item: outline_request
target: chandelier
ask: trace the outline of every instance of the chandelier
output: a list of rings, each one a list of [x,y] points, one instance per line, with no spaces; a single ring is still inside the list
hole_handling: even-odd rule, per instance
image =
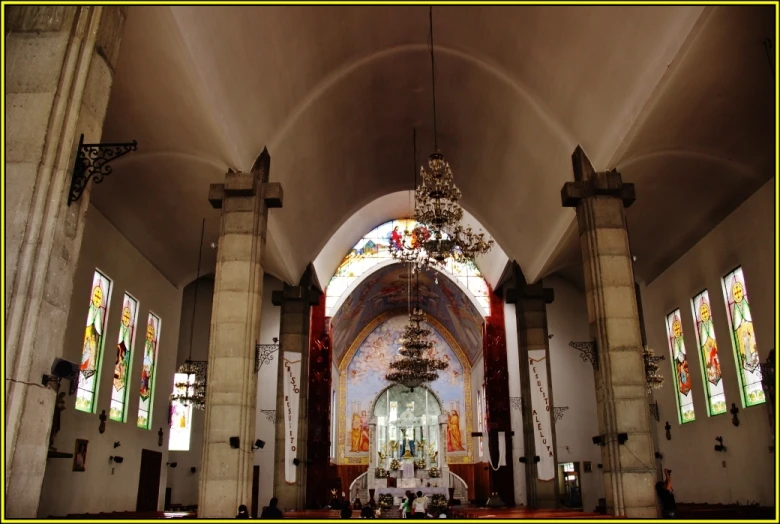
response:
[[[664,377],[657,374],[658,368],[657,361],[664,360],[664,356],[655,357],[653,350],[646,346],[645,345],[643,352],[645,375],[647,393],[650,394],[653,390],[662,388]]]
[[[473,261],[477,255],[487,253],[492,247],[493,239],[485,239],[485,233],[473,231],[471,227],[464,227],[461,223],[464,213],[460,203],[462,193],[455,183],[452,169],[438,148],[437,133],[435,83],[435,66],[433,40],[432,8],[429,10],[432,73],[434,145],[435,152],[429,156],[427,171],[423,165],[420,169],[421,182],[418,186],[415,172],[415,208],[414,217],[419,225],[411,231],[404,231],[405,241],[398,244],[391,244],[392,255],[396,259],[413,264],[416,270],[434,269],[438,271],[443,268],[446,259],[452,258],[458,261]],[[415,156],[415,171],[417,163],[416,140],[415,136],[414,152]]]
[[[433,343],[429,338],[432,332],[421,325],[426,318],[421,308],[417,304],[410,314],[410,320],[401,338],[402,347],[399,352],[402,357],[390,363],[391,370],[385,377],[388,381],[402,385],[412,390],[424,384],[433,382],[438,379],[438,372],[447,368],[448,364],[442,360],[432,357]],[[419,273],[418,271],[416,287],[416,303],[419,303]]]
[[[202,249],[205,226],[205,219],[203,219],[200,241],[198,262],[195,285],[191,326],[189,356],[187,360],[179,367],[174,379],[174,391],[170,398],[171,402],[178,402],[185,406],[192,406],[198,409],[204,409],[206,401],[206,390],[208,361],[192,361],[192,349],[198,293],[198,288],[202,255]]]

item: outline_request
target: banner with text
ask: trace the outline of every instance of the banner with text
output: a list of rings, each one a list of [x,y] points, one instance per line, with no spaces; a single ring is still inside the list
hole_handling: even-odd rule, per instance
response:
[[[555,467],[553,449],[551,416],[552,407],[549,401],[549,397],[546,350],[528,350],[531,393],[532,410],[536,453],[541,459],[537,466],[538,478],[544,481],[552,480],[555,476]]]
[[[284,352],[284,410],[285,432],[285,481],[293,485],[296,481],[296,467],[293,461],[296,457],[298,434],[298,421],[301,366],[301,353]]]

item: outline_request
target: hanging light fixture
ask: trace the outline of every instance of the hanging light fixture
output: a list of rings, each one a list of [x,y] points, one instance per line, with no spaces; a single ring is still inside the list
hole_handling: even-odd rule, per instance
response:
[[[449,365],[444,361],[433,357],[432,352],[434,344],[429,338],[432,332],[421,325],[426,317],[419,305],[419,270],[416,277],[415,306],[410,313],[410,320],[401,339],[402,347],[399,352],[402,357],[390,363],[391,372],[385,376],[388,381],[402,385],[412,390],[424,384],[433,382],[438,379],[438,372],[446,369]]]
[[[206,390],[208,361],[192,361],[192,348],[194,336],[195,316],[196,311],[202,254],[202,249],[205,226],[205,219],[203,219],[201,232],[197,270],[195,284],[191,326],[189,355],[187,359],[178,369],[177,374],[179,380],[175,382],[174,392],[171,396],[171,401],[176,401],[186,406],[191,405],[198,409],[204,409],[206,400]]]
[[[460,204],[462,193],[455,183],[452,170],[438,147],[436,108],[436,81],[432,13],[432,6],[429,11],[433,109],[434,151],[429,157],[427,171],[424,165],[420,167],[421,182],[418,186],[415,176],[415,210],[414,217],[418,225],[411,231],[404,232],[407,239],[401,249],[391,247],[394,258],[413,263],[418,270],[430,269],[439,270],[443,268],[446,259],[451,258],[459,262],[474,261],[477,255],[485,254],[492,248],[493,240],[485,238],[485,232],[476,232],[470,227],[464,227],[461,223],[463,216],[463,210]],[[417,164],[415,144],[415,169]]]

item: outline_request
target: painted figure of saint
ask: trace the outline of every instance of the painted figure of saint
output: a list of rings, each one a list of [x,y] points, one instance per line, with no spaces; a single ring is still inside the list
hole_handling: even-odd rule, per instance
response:
[[[400,250],[403,249],[402,239],[402,235],[399,230],[399,226],[395,226],[391,233],[390,240],[393,247]]]
[[[691,385],[689,369],[687,360],[683,360],[682,362],[678,361],[676,366],[677,370],[678,378],[679,390],[681,394],[686,395],[691,391]]]
[[[102,337],[103,323],[103,315],[102,311],[104,296],[103,290],[99,283],[95,283],[92,292],[92,298],[89,306],[87,323],[85,332],[84,345],[80,369],[84,378],[89,378],[94,374],[96,367],[97,351]]]
[[[709,304],[703,299],[699,309],[700,320],[699,329],[699,336],[706,358],[707,380],[717,386],[722,378],[715,335]]]
[[[729,307],[731,311],[732,327],[742,366],[748,371],[753,372],[759,367],[760,361],[758,353],[757,353],[750,309],[747,296],[742,282],[735,275],[730,290],[731,294]]]
[[[143,367],[141,374],[141,384],[140,395],[142,400],[145,401],[149,399],[150,395],[150,389],[154,363],[155,355],[155,328],[150,317],[150,321],[147,327],[144,349]]]
[[[459,418],[458,411],[453,409],[448,415],[447,432],[447,451],[450,452],[464,451],[462,443],[459,422]]]
[[[352,418],[351,433],[351,444],[350,451],[355,452],[360,452],[361,437],[361,433],[362,429],[361,425],[360,416],[358,412],[353,412]]]
[[[360,438],[359,451],[364,452],[369,452],[369,431],[367,415],[366,411],[362,411],[360,419],[361,425],[360,434]]]

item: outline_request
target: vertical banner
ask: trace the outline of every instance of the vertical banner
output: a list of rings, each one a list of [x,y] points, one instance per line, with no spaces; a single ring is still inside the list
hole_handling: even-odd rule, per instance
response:
[[[549,396],[546,354],[546,350],[528,350],[533,422],[534,428],[536,454],[541,458],[537,466],[539,480],[548,481],[555,478],[555,467],[553,450],[551,412],[552,407],[549,402]]]
[[[299,401],[301,366],[301,353],[285,352],[284,357],[285,378],[284,387],[285,447],[285,481],[293,485],[296,481],[296,465],[292,462],[296,457],[298,434],[298,423]]]
[[[502,432],[498,432],[498,438],[499,460],[499,467],[506,466],[506,432],[500,431]]]

